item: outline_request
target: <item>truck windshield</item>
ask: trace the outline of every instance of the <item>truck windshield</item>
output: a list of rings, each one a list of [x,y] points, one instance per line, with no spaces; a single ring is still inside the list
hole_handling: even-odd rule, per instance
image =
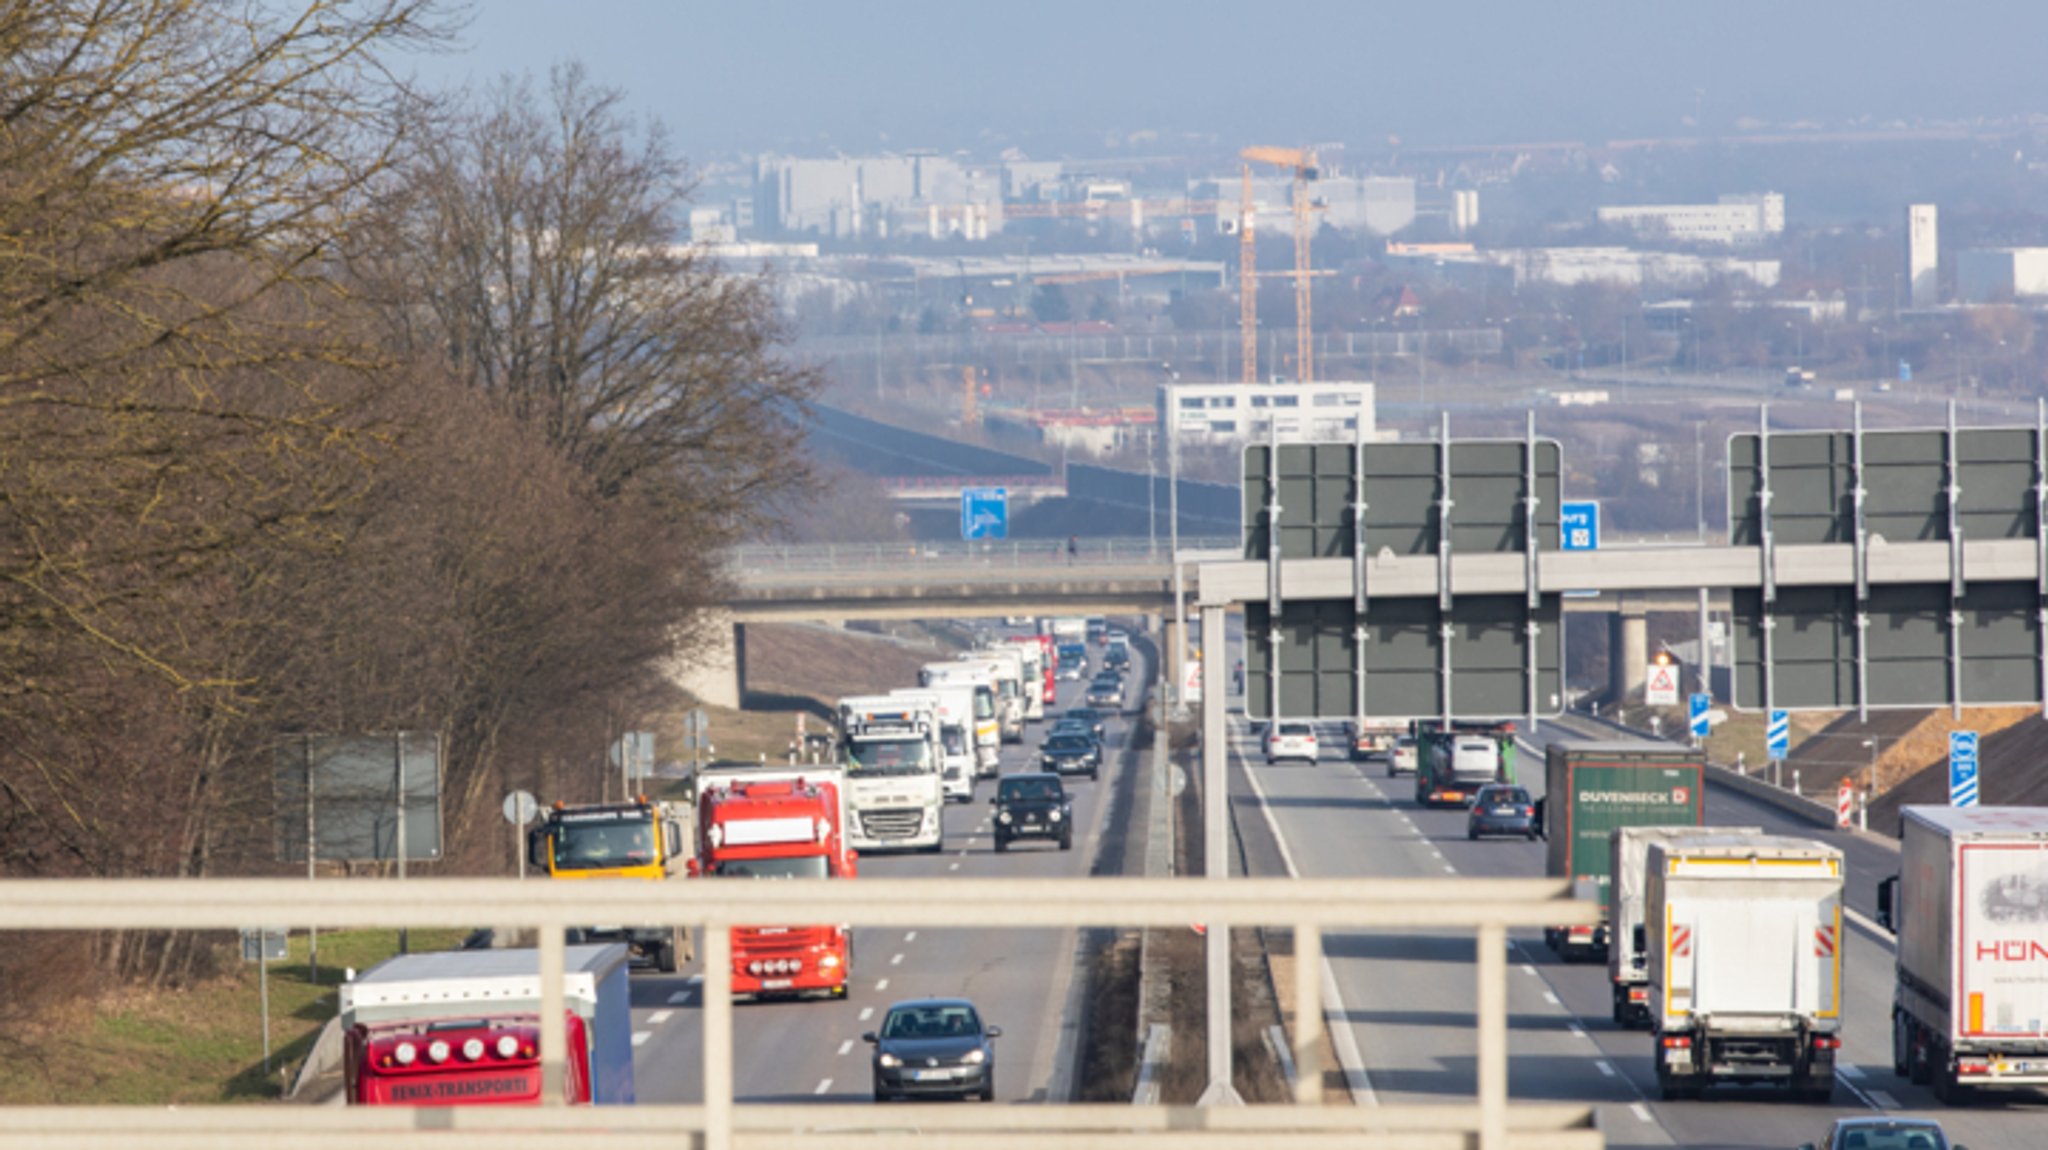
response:
[[[969,753],[964,729],[957,725],[945,725],[941,729],[943,748],[947,755],[963,755]]]
[[[601,869],[648,864],[656,861],[652,820],[587,824],[560,824],[554,830],[554,869],[559,870]]]
[[[858,777],[917,775],[933,772],[933,767],[929,742],[923,738],[907,737],[867,740],[855,739],[848,745],[849,774]]]
[[[731,860],[719,863],[715,873],[723,877],[743,877],[760,879],[815,878],[829,877],[826,857],[817,855],[809,856]]]
[[[987,685],[976,685],[975,690],[974,714],[977,720],[988,720],[995,718],[994,701],[994,694]]]

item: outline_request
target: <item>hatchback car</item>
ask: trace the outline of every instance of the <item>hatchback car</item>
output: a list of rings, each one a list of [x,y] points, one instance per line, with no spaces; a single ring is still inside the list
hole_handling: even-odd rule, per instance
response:
[[[1091,683],[1086,694],[1086,701],[1091,707],[1119,709],[1123,706],[1124,690],[1121,678],[1113,674],[1098,675]]]
[[[892,1004],[877,1031],[865,1032],[862,1039],[875,1047],[872,1064],[874,1098],[879,1101],[915,1096],[979,1097],[983,1101],[993,1101],[995,1068],[993,1040],[1001,1036],[1000,1028],[985,1025],[972,1003],[962,999],[922,999]]]
[[[1060,775],[1084,774],[1091,779],[1097,778],[1101,759],[1100,746],[1095,740],[1077,732],[1048,734],[1040,749],[1040,766],[1043,771]]]
[[[1478,790],[1468,814],[1468,839],[1477,839],[1485,835],[1506,835],[1531,839],[1538,837],[1534,800],[1525,788],[1511,784],[1488,784]]]
[[[1837,1118],[1822,1143],[1805,1143],[1799,1150],[1965,1150],[1962,1146],[1949,1143],[1939,1122],[1928,1119],[1875,1116]]]
[[[1070,709],[1060,718],[1060,725],[1071,723],[1079,724],[1089,729],[1098,740],[1104,737],[1107,717],[1102,711],[1092,707],[1075,707]]]
[[[1265,757],[1269,766],[1283,760],[1303,761],[1312,764],[1317,761],[1319,749],[1318,739],[1310,723],[1294,721],[1282,721],[1268,726],[1265,738]]]
[[[1072,800],[1057,775],[1049,773],[1018,773],[1003,778],[990,802],[995,809],[994,845],[997,852],[1006,852],[1012,841],[1024,838],[1041,838],[1057,841],[1061,850],[1071,850],[1073,827]]]
[[[1411,734],[1398,737],[1388,759],[1387,772],[1389,777],[1395,777],[1402,773],[1415,774],[1419,768],[1419,748],[1416,740]]]

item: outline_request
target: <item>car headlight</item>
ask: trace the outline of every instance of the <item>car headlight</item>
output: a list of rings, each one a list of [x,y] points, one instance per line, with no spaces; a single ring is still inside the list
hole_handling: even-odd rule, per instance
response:
[[[983,1064],[986,1060],[986,1054],[984,1050],[979,1047],[967,1053],[963,1058],[963,1062],[967,1064]]]
[[[1049,820],[1056,823],[1060,821],[1062,817],[1062,813],[1056,810],[1049,813]]]
[[[896,1068],[902,1065],[901,1059],[893,1054],[883,1052],[878,1055],[877,1064],[885,1068]]]
[[[1007,811],[1003,811],[998,813],[998,821],[1006,825],[1012,821],[1011,814]]]

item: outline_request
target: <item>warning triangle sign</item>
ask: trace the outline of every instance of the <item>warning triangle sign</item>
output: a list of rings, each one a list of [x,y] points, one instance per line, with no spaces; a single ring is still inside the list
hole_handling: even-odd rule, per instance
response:
[[[1653,664],[1648,667],[1645,682],[1645,703],[1651,705],[1676,705],[1678,692],[1678,672],[1675,666],[1668,664]]]

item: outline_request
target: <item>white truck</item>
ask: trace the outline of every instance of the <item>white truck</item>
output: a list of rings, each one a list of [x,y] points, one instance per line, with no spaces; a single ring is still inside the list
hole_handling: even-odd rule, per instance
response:
[[[1902,809],[1901,873],[1879,884],[1878,920],[1898,935],[1893,1020],[1894,1072],[1931,1087],[1942,1102],[1959,1105],[1981,1090],[2048,1086],[2048,808],[1911,806]]]
[[[1833,1091],[1841,1021],[1843,856],[1824,843],[1784,836],[1713,835],[1647,845],[1644,918],[1658,929],[1648,948],[1647,992],[1651,1011],[1655,1072],[1665,1100],[1697,1097],[1706,1086],[1727,1083],[1772,1083],[1788,1087],[1801,1102],[1827,1102]]]
[[[930,695],[917,702],[884,695],[842,698],[838,710],[850,816],[847,836],[856,851],[917,850],[936,852],[943,849],[942,743],[936,706]]]
[[[986,649],[960,654],[960,661],[966,665],[988,668],[996,704],[1000,741],[1007,743],[1022,742],[1024,729],[1023,668],[1022,659],[1015,650]]]
[[[959,684],[926,688],[898,688],[890,692],[891,697],[931,706],[936,712],[941,745],[942,767],[941,788],[949,801],[971,802],[978,773],[977,759],[973,736],[973,689]]]
[[[1020,697],[1025,722],[1042,722],[1045,718],[1045,704],[1042,689],[1045,653],[1043,646],[1034,638],[1001,640],[991,645],[992,650],[1014,652],[1020,663]]]
[[[1761,827],[1623,826],[1609,832],[1610,883],[1606,886],[1607,918],[1611,933],[1607,950],[1615,1024],[1625,1027],[1649,1026],[1652,1018],[1648,998],[1648,950],[1644,914],[1648,848],[1652,842],[1675,842],[1718,835],[1750,838],[1765,835]]]
[[[922,688],[961,686],[972,691],[972,739],[976,754],[979,777],[996,777],[999,767],[1001,734],[994,673],[988,666],[958,662],[929,663],[920,668],[919,681]]]

